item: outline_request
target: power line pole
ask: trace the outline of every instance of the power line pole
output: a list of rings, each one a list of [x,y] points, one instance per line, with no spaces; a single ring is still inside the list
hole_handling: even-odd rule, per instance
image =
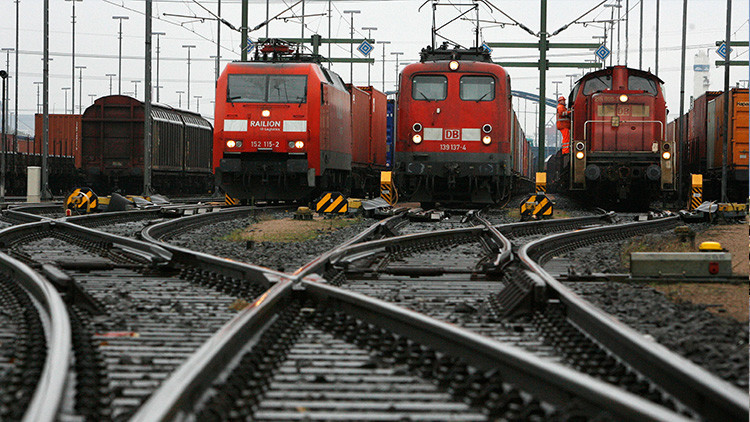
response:
[[[152,0],[146,0],[145,11],[145,42],[144,46],[145,62],[144,75],[145,79],[144,90],[144,137],[143,148],[144,167],[143,190],[143,196],[149,196],[153,193],[151,185],[151,175],[152,165],[151,161],[152,145],[152,110],[151,99],[152,79],[151,80],[152,67]]]
[[[368,71],[367,76],[368,74],[367,82],[367,86],[371,86],[371,66],[373,65],[368,63],[368,67],[367,69]],[[371,31],[373,30],[377,30],[377,27],[362,27],[362,30],[367,30],[368,34],[367,39],[371,38]]]
[[[729,126],[729,115],[730,111],[729,106],[730,59],[731,33],[731,14],[732,0],[727,0],[727,10],[725,36],[726,53],[724,65],[724,111],[723,128],[722,132],[723,138],[722,169],[721,178],[721,202],[728,202],[727,193],[727,170],[728,148]]]
[[[399,76],[399,67],[398,69],[399,63],[398,65],[399,60],[399,56],[405,54],[402,52],[391,52],[390,54],[395,56],[396,58],[396,69],[395,86],[396,90],[398,90]]]
[[[118,75],[114,74],[110,74],[112,73],[104,75],[109,77],[109,95],[112,95],[113,93],[113,77]]]
[[[385,57],[386,52],[385,51],[385,45],[392,43],[389,41],[378,41],[375,43],[380,44],[382,44],[382,50],[383,48],[382,55],[382,91],[385,92],[385,85],[386,81],[385,74],[386,76],[385,70],[385,66],[386,62]],[[330,43],[329,46],[330,48]]]
[[[121,87],[122,79],[122,21],[130,18],[126,16],[113,16],[113,19],[119,20],[119,33],[118,40],[119,38],[118,69],[118,95],[121,95],[122,91],[122,85]]]
[[[85,66],[75,66],[76,69],[79,69],[79,114],[82,114],[82,70],[88,68]],[[74,91],[71,91],[72,96],[74,96]],[[71,114],[74,114],[74,110],[71,110]]]
[[[75,69],[77,68],[75,64],[75,37],[76,15],[75,6],[76,2],[82,2],[82,0],[64,0],[67,1],[71,1],[72,5],[72,52],[71,75],[71,95],[71,114],[75,113]]]
[[[639,21],[640,22],[639,27],[639,69],[643,69],[643,12],[644,4],[643,0],[640,0]]]
[[[44,0],[43,45],[43,121],[42,154],[42,166],[41,170],[42,176],[41,199],[43,201],[52,199],[52,195],[49,188],[48,169],[49,137],[49,41],[49,0]],[[5,153],[5,148],[3,147],[2,163],[4,167]],[[2,173],[4,179],[4,168]]]
[[[354,27],[353,18],[354,14],[358,14],[362,12],[359,10],[346,10],[342,13],[350,14],[350,39],[354,39]],[[350,83],[353,84],[353,60],[350,63]],[[350,59],[353,59],[353,42],[350,42]]]
[[[625,47],[626,45],[625,52],[625,65],[627,68],[628,64],[628,60],[629,40],[629,24],[630,0],[626,0],[625,13]]]
[[[188,109],[189,109],[190,87],[191,65],[191,49],[197,47],[194,45],[183,45],[182,47],[187,49],[187,101]]]
[[[658,76],[659,62],[659,39],[660,7],[660,0],[656,0],[656,20],[655,18],[656,23],[655,46],[655,68],[654,75]]]
[[[18,76],[19,74],[19,6],[20,0],[15,0],[16,8],[16,14],[15,53],[15,73],[16,77],[14,80],[15,87],[14,98],[14,124],[13,147],[14,152],[18,150],[18,114],[19,80]]]
[[[167,34],[164,32],[151,32],[151,36],[156,36],[156,84],[155,88],[156,94],[156,103],[160,102],[160,89],[161,87],[159,82],[160,74],[160,37]]]
[[[562,82],[563,81],[551,81],[555,86],[555,97],[556,101],[560,97],[559,86]],[[555,131],[555,142],[554,147],[557,147],[559,139],[559,131]],[[568,98],[568,102],[572,101]]]
[[[687,17],[687,12],[688,0],[683,0],[682,33],[681,60],[681,68],[680,75],[681,79],[680,86],[680,103],[679,116],[684,116],[685,78],[686,45]],[[680,146],[680,155],[677,157],[683,157],[685,148],[684,147],[685,142],[683,142],[684,136],[683,137],[684,127],[683,120],[681,117],[678,121],[678,135],[676,139]],[[682,165],[680,164],[678,169],[676,169],[679,176],[679,185],[678,192],[682,192]],[[675,160],[678,162],[682,160]]]
[[[242,23],[241,30],[241,61],[243,62],[247,61],[247,57],[248,51],[247,52],[248,42],[248,0],[242,0],[241,11],[241,19]],[[268,4],[267,6],[267,14],[268,12]],[[189,96],[188,101],[189,103]]]

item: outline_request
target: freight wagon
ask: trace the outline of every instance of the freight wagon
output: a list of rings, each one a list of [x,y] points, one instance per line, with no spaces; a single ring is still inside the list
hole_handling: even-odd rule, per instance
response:
[[[82,130],[81,151],[82,169],[91,187],[99,194],[108,194],[114,192],[136,193],[142,191],[143,184],[144,136],[144,103],[134,98],[121,95],[101,97],[86,109],[82,117]],[[167,194],[196,193],[208,193],[213,186],[211,162],[212,154],[212,125],[198,114],[155,103],[151,108],[152,126],[152,186],[156,192]]]

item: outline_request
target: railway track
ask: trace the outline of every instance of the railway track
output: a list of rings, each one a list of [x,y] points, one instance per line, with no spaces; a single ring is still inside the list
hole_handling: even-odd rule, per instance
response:
[[[447,391],[428,390],[412,378],[397,378],[410,387],[394,391],[393,374],[413,376],[397,357],[382,353],[375,333],[390,336],[390,343],[419,344],[414,360],[423,353],[432,357],[431,366],[445,349],[424,346],[442,343],[413,328],[405,331],[414,337],[401,338],[391,323],[382,324],[382,316],[372,317],[378,312],[333,302],[317,289],[355,301],[360,299],[416,316],[461,326],[485,341],[495,341],[554,366],[556,370],[585,373],[619,394],[642,396],[650,408],[665,412],[654,419],[674,420],[682,417],[715,420],[744,414],[734,390],[706,406],[726,384],[702,385],[686,396],[673,382],[690,369],[713,383],[718,380],[680,358],[677,373],[655,375],[618,354],[624,351],[602,347],[593,333],[577,326],[573,314],[591,309],[573,309],[519,258],[510,259],[514,245],[501,234],[506,234],[519,244],[546,233],[610,225],[613,215],[494,226],[477,216],[446,222],[455,228],[433,231],[398,216],[382,221],[333,251],[329,251],[296,272],[288,294],[298,300],[291,306],[288,299],[273,301],[274,290],[231,324],[234,334],[210,342],[218,347],[200,349],[189,368],[183,367],[139,413],[136,419],[197,415],[201,419],[255,419],[348,420],[367,411],[379,420],[442,419],[448,414],[483,420],[489,415],[521,419],[541,408],[540,418],[563,415],[571,409],[537,396],[545,387],[522,392],[521,397],[538,397],[522,404],[523,412],[504,414],[475,397],[452,394],[461,390],[449,376],[436,384],[449,386]],[[633,229],[620,225],[610,226],[620,237],[657,227]],[[615,335],[631,336],[624,342],[645,340],[625,327],[616,327]],[[336,328],[336,323],[321,324],[320,320],[353,321],[350,328]],[[436,382],[421,368],[415,374],[428,384]],[[474,375],[482,372],[464,361],[462,368]],[[269,306],[273,316],[254,316]],[[715,404],[727,412],[714,417]],[[666,220],[650,226],[668,226],[675,221]],[[232,360],[233,364],[225,367],[216,362]],[[405,227],[411,234],[395,236]],[[471,228],[470,218],[483,225]],[[185,397],[201,398],[187,403]],[[462,409],[458,403],[474,405]],[[639,414],[637,419],[654,417]],[[286,321],[272,324],[260,321]],[[665,361],[674,355],[667,351]]]
[[[66,374],[70,381],[64,394],[68,405],[60,410],[58,417],[63,419],[122,420],[127,419],[169,375],[221,327],[235,316],[238,309],[259,296],[270,286],[268,277],[273,277],[273,272],[251,266],[227,262],[207,256],[183,255],[175,257],[165,250],[139,241],[86,228],[66,222],[46,220],[12,227],[0,233],[1,246],[12,256],[41,273],[63,292],[70,315],[74,358],[74,363]]]

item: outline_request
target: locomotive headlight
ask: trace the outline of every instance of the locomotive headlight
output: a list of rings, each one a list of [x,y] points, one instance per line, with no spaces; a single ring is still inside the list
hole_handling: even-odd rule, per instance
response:
[[[304,148],[304,144],[305,145],[303,141],[296,141],[294,144],[294,146],[295,148],[300,149]]]
[[[414,123],[412,128],[414,132],[418,132],[422,131],[423,128],[421,124],[419,123]]]
[[[491,142],[491,137],[489,135],[485,135],[482,139],[482,143],[486,145],[489,145]]]
[[[628,96],[624,94],[622,94],[621,96],[620,94],[619,100],[624,103],[628,101]]]
[[[486,124],[482,126],[482,129],[484,133],[490,133],[492,130],[492,126],[490,124]]]
[[[266,117],[266,118],[270,116],[270,110],[266,109],[263,109],[261,113],[262,117]]]
[[[454,60],[449,63],[449,66],[450,70],[455,71],[459,68],[459,64],[458,62]]]
[[[576,158],[580,160],[582,160],[584,157],[584,153],[583,151],[580,151],[576,152]]]
[[[235,148],[236,146],[236,142],[233,140],[229,140],[226,142],[226,146],[229,148]]]
[[[662,154],[662,158],[665,160],[669,160],[671,157],[671,153],[668,151],[664,151]]]
[[[415,134],[412,139],[412,141],[416,144],[420,144],[422,141],[422,136],[418,134]]]

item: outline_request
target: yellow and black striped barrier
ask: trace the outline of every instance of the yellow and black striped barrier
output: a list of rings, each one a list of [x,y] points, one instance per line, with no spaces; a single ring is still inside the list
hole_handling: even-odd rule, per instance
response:
[[[393,184],[392,172],[388,171],[381,171],[380,192],[380,197],[384,200],[390,205],[395,205],[398,201],[398,193],[396,189],[394,182]]]
[[[239,200],[234,198],[227,194],[225,194],[225,201],[224,201],[226,206],[236,206],[240,204],[240,202]]]
[[[546,194],[547,190],[546,172],[538,172],[536,173],[535,184],[536,188],[535,190],[537,195],[542,195]]]
[[[348,212],[348,201],[340,192],[326,192],[314,202],[316,212],[323,214],[344,214]]]
[[[525,201],[521,203],[520,209],[521,217],[524,220],[532,217],[548,217],[553,215],[553,205],[549,198],[542,194],[536,194],[534,195],[530,195]]]
[[[703,183],[703,179],[701,174],[691,174],[691,193],[688,202],[688,209],[693,210],[697,209],[703,202],[702,193]]]
[[[77,188],[66,198],[66,208],[81,213],[87,213],[96,209],[98,205],[98,198],[92,189],[84,187],[85,188]]]

